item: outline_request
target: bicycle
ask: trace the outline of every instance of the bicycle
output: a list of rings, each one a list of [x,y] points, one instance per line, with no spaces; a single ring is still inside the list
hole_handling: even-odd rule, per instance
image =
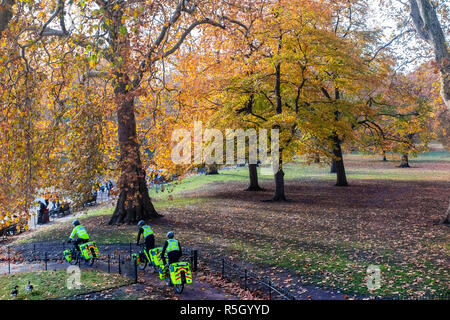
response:
[[[160,273],[160,278],[163,279],[168,286],[173,286],[174,290],[177,294],[182,294],[185,284],[192,284],[192,274],[191,274],[189,262],[181,261],[167,265],[161,268]]]
[[[157,272],[160,270],[160,265],[162,264],[162,260],[160,256],[162,249],[162,247],[158,247],[151,249],[150,249],[148,253],[145,249],[145,244],[140,244],[141,248],[141,251],[132,255],[135,260],[136,258],[137,267],[138,265],[139,270],[145,270],[145,269],[147,265],[148,264],[152,266],[154,271]]]
[[[100,255],[97,247],[94,241],[78,245],[81,249],[79,251],[74,244],[72,249],[65,250],[63,253],[66,260],[70,265],[74,265],[79,264],[82,260],[88,266],[92,266],[94,263],[96,258],[99,258]]]

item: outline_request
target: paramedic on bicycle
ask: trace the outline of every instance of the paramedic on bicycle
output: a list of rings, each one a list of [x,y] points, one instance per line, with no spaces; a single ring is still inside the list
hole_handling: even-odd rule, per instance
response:
[[[161,255],[164,265],[166,265],[165,253],[167,252],[168,259],[168,263],[169,265],[173,263],[178,262],[182,255],[182,251],[180,243],[178,240],[174,239],[174,235],[173,231],[169,231],[167,234],[167,238],[168,238],[165,242],[162,250]]]
[[[89,242],[89,236],[85,227],[81,225],[80,224],[78,220],[74,220],[72,223],[74,227],[74,228],[69,238],[68,243],[70,243],[76,235],[78,237],[76,241],[74,243],[76,250],[80,251],[79,245],[82,244]]]
[[[138,222],[139,230],[137,238],[137,242],[136,245],[139,246],[141,234],[143,236],[145,243],[145,248],[147,253],[152,249],[155,247],[155,240],[154,233],[151,227],[145,223],[146,222],[142,220]]]

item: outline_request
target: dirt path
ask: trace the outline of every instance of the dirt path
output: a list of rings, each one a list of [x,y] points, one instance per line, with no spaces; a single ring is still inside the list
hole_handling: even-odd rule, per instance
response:
[[[193,284],[186,286],[181,294],[177,294],[160,279],[156,273],[153,274],[146,271],[139,274],[139,283],[114,289],[110,289],[99,292],[68,297],[65,299],[74,300],[154,300],[165,299],[188,300],[237,300],[238,298],[215,287],[210,284],[196,280]]]
[[[24,261],[19,264],[11,264],[11,272],[21,272],[45,270],[45,262],[32,262],[31,259],[43,259],[46,253],[50,260],[47,264],[47,270],[59,270],[67,268],[68,264],[63,261],[62,251],[69,247],[61,243],[52,242],[48,243],[33,243],[11,246],[11,256],[20,256]],[[305,285],[300,277],[291,274],[282,269],[273,270],[271,277],[273,284],[287,290],[298,300],[342,300],[347,297],[339,291],[333,291],[309,285]],[[107,299],[115,298],[120,299],[138,299],[140,294],[145,297],[155,296],[156,292],[163,293],[166,287],[163,281],[159,279],[158,275],[148,268],[143,272],[139,272],[138,280],[146,282],[128,287],[114,290],[107,294],[99,293],[94,294],[92,298]],[[107,256],[111,255],[110,272],[119,273],[118,254],[121,254],[121,273],[133,278],[134,274],[128,259],[130,252],[130,247],[126,244],[107,244],[98,246],[103,258],[97,261],[91,269],[108,272]],[[187,286],[186,291],[178,298],[198,300],[207,299],[211,300],[218,299],[224,300],[229,299],[238,299],[235,295],[230,294],[221,289],[206,282],[197,280],[191,285]],[[220,260],[215,259],[205,252],[199,256],[199,260],[207,264],[212,273],[217,270],[212,263]],[[247,262],[243,267],[256,271],[262,271],[257,266]],[[0,262],[0,274],[8,273],[8,265]],[[154,288],[147,296],[142,290],[149,287]],[[283,297],[274,293],[272,298],[279,299]],[[137,247],[131,246],[131,252],[136,252]],[[172,295],[162,297],[170,299],[177,297]],[[82,264],[81,270],[89,268]],[[236,286],[240,285],[236,281]],[[169,292],[174,291],[169,288]]]

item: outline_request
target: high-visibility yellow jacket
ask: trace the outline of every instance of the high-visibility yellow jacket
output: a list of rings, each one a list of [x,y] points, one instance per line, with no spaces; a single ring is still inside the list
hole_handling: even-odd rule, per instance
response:
[[[77,225],[73,230],[69,238],[72,239],[76,236],[74,235],[78,236],[78,238],[89,240],[89,236],[85,227],[81,225]]]
[[[178,240],[173,239],[169,239],[167,240],[168,244],[166,250],[167,253],[174,251],[180,251],[180,246]]]
[[[149,235],[154,234],[154,233],[151,227],[147,225],[143,225],[145,226],[142,226],[143,232],[143,237],[145,238]]]

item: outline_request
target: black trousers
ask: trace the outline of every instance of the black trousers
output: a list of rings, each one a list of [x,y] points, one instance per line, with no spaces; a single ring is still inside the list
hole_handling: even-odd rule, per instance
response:
[[[170,264],[178,262],[182,255],[180,251],[176,250],[178,251],[172,251],[168,253],[167,252],[168,259],[168,263]],[[164,264],[165,262],[165,257],[164,259]]]
[[[145,245],[147,253],[149,253],[149,250],[153,249],[155,246],[155,238],[153,234],[149,235],[145,238]]]
[[[89,239],[84,239],[78,238],[74,243],[75,248],[79,251],[80,251],[79,245],[82,244],[89,242]]]

